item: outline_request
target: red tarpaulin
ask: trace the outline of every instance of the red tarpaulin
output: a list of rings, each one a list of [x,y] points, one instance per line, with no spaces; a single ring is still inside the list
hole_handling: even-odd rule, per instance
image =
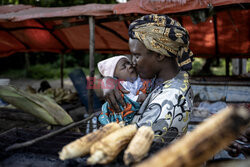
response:
[[[128,26],[131,20],[139,15],[151,13],[164,13],[174,15],[179,14],[177,18],[189,32],[190,36],[190,47],[197,56],[215,56],[250,57],[249,40],[250,36],[249,31],[249,8],[243,9],[245,5],[249,5],[250,0],[186,0],[181,3],[164,1],[158,1],[158,4],[151,0],[132,0],[127,3],[114,5],[104,4],[90,4],[71,7],[64,7],[48,8],[34,7],[27,5],[16,5],[0,6],[0,57],[8,56],[17,52],[55,52],[57,53],[68,52],[72,50],[89,50],[89,33],[88,16],[95,16],[95,51],[102,53],[113,53],[118,54],[129,53],[128,44]],[[192,23],[191,17],[185,13],[179,12],[191,12],[198,9],[204,9],[213,6],[216,12],[216,17],[208,17],[205,22],[197,24]],[[223,6],[223,10],[221,9],[217,11],[216,8]],[[232,5],[240,6],[235,10]],[[216,34],[217,32],[217,48],[216,45]],[[215,34],[215,26],[217,31]]]

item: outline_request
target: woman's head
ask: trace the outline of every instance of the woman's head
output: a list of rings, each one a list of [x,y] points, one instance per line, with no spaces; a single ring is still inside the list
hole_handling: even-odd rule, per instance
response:
[[[151,59],[151,64],[153,68],[154,58],[158,58],[164,56],[169,60],[173,60],[176,59],[178,64],[181,69],[186,71],[191,70],[192,66],[193,54],[189,49],[189,37],[188,33],[178,22],[167,16],[163,15],[151,14],[152,15],[147,15],[140,18],[131,23],[129,27],[129,35],[130,39],[129,44],[131,53],[134,55],[136,49],[135,44],[142,49],[137,49],[141,54],[145,54],[145,57],[149,57],[151,55],[155,55],[152,60]],[[151,72],[156,72],[160,69],[152,69],[156,71]],[[138,67],[137,70],[141,70]],[[137,65],[139,65],[138,62],[137,60]],[[145,69],[144,72],[148,70]],[[146,75],[150,75],[149,73]]]
[[[138,40],[130,38],[129,41],[129,45],[130,51],[132,55],[132,63],[134,67],[135,67],[138,74],[141,78],[146,79],[151,79],[156,76],[159,77],[162,77],[158,75],[167,67],[167,71],[163,71],[163,73],[168,74],[172,72],[177,72],[179,69],[178,65],[175,58],[165,56],[150,50],[146,48],[144,44]]]
[[[154,77],[158,72],[159,70],[157,65],[158,63],[156,58],[157,54],[156,52],[153,52],[147,49],[144,44],[139,41],[140,40],[130,38],[129,41],[129,45],[130,51],[132,55],[132,63],[136,70],[139,76],[144,79],[150,79]]]

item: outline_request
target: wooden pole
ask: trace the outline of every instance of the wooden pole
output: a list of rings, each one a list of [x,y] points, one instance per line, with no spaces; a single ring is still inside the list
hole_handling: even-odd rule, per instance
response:
[[[29,76],[28,75],[28,73],[30,66],[29,55],[26,51],[25,56],[25,77]]]
[[[243,72],[242,68],[243,70],[243,61],[242,63],[243,59],[241,58],[239,58],[239,74],[240,76]]]
[[[90,69],[89,77],[92,78],[93,78],[95,73],[94,58],[95,42],[95,21],[93,16],[90,16],[89,19],[90,38],[89,41],[89,71]],[[93,113],[93,97],[94,93],[93,92],[94,90],[92,89],[88,89],[88,114]]]
[[[219,51],[218,38],[217,23],[217,17],[215,13],[213,16],[214,33],[215,43],[215,56],[217,63],[218,66],[219,64],[219,57],[218,54],[219,56]]]
[[[229,76],[229,68],[230,58],[228,57],[226,57],[226,76]]]
[[[65,87],[64,86],[64,81],[63,80],[64,74],[63,70],[64,66],[64,54],[61,54],[60,57],[61,61],[60,66],[60,74],[61,84],[61,88]]]

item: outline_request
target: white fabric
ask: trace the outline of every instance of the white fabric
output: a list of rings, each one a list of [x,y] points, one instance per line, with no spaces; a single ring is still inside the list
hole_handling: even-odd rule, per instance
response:
[[[115,69],[117,64],[120,59],[125,58],[129,60],[128,57],[124,56],[125,55],[119,55],[121,56],[117,56],[109,58],[99,62],[97,65],[98,65],[98,69],[102,75],[102,76],[107,77],[114,77],[114,75]]]
[[[120,82],[123,87],[127,90],[131,92],[128,94],[125,95],[131,99],[131,100],[136,101],[138,99],[138,95],[136,95],[137,91],[142,87],[143,83],[141,80],[142,79],[138,76],[136,80],[133,83],[128,81],[122,81]],[[140,94],[143,92],[138,93]]]

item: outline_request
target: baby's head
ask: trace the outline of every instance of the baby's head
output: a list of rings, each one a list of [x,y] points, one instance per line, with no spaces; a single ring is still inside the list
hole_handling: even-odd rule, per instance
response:
[[[98,68],[101,74],[105,77],[115,77],[121,80],[130,81],[132,81],[136,79],[137,78],[137,74],[135,70],[131,64],[130,60],[125,56],[114,56],[116,57],[109,58],[98,63]]]

